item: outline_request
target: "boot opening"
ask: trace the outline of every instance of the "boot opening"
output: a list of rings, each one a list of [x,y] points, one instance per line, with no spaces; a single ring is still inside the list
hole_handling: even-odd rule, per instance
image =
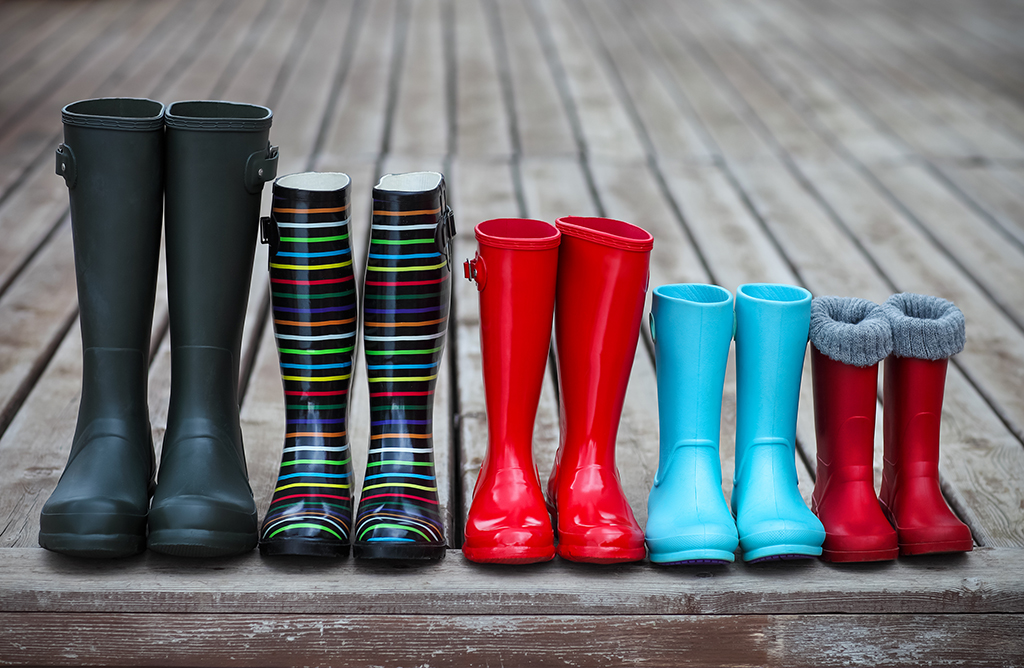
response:
[[[159,102],[147,99],[123,98],[97,98],[99,99],[84,100],[67,105],[65,109],[68,113],[81,115],[128,118],[156,118],[162,115],[164,105]]]
[[[555,227],[543,221],[518,218],[504,218],[484,221],[478,224],[475,229],[475,235],[479,243],[496,248],[535,250],[554,248],[558,246],[561,234]]]
[[[731,294],[725,289],[719,286],[702,284],[674,284],[659,286],[654,292],[661,297],[677,300],[693,302],[701,304],[719,304],[727,302],[731,299]]]
[[[342,190],[350,184],[350,178],[347,174],[331,172],[304,172],[280,177],[274,184],[278,187],[306,191],[331,192]]]
[[[134,131],[145,131],[162,129],[164,121],[164,104],[153,100],[137,98],[97,98],[70,103],[62,109],[62,120],[65,124],[84,127],[116,129]]]
[[[810,293],[801,287],[777,284],[747,284],[739,287],[738,292],[749,298],[765,301],[782,302],[798,302],[810,299]]]
[[[387,174],[381,177],[376,187],[377,190],[392,192],[428,192],[437,188],[441,184],[443,177],[439,172],[415,172],[400,174]]]

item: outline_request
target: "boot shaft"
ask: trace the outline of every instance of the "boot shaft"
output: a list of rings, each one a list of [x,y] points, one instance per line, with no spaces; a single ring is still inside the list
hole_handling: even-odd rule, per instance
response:
[[[655,344],[661,453],[660,461],[665,461],[677,444],[700,441],[717,449],[720,436],[722,396],[729,350],[732,341],[734,317],[732,294],[719,286],[692,284],[659,286],[654,291],[650,322]]]
[[[760,443],[783,443],[795,455],[795,435],[800,385],[810,321],[811,295],[805,289],[793,286],[768,284],[749,284],[738,287],[736,299],[736,324],[737,416],[736,439],[736,472],[741,471],[747,448]]]
[[[945,380],[948,360],[928,360],[891,356],[886,359],[883,377],[884,391],[883,432],[885,455],[885,481],[894,485],[901,475],[938,477],[938,469],[940,425]]]
[[[629,377],[638,341],[649,276],[649,257],[654,238],[639,227],[620,221],[602,218],[564,217],[555,222],[562,235],[559,252],[555,316],[556,353],[558,366],[561,427],[560,461],[567,459],[580,465],[591,464],[614,466],[614,446]]]
[[[277,149],[267,142],[273,113],[265,107],[227,102],[191,101],[172,103],[167,112],[166,203],[166,245],[171,336],[172,346],[212,346],[225,348],[237,356],[241,340],[259,221],[262,185],[276,175]]]
[[[811,352],[817,461],[817,479],[822,481],[815,486],[815,498],[829,477],[838,473],[845,480],[857,478],[873,484],[873,461],[878,365],[858,367],[830,359],[812,345]]]
[[[560,234],[556,228],[542,221],[519,219],[498,219],[479,223],[475,231],[479,246],[476,258],[467,262],[466,268],[478,285],[480,304],[480,330],[489,442],[487,464],[494,464],[494,457],[501,457],[503,466],[514,466],[533,470],[532,447],[533,428],[547,361],[552,328]]]
[[[148,352],[156,286],[164,188],[164,111],[162,103],[144,99],[108,98],[79,101],[63,108],[64,140],[57,153],[57,173],[64,178],[69,190],[83,346],[129,349]]]
[[[883,503],[896,493],[903,477],[922,477],[938,479],[938,465],[941,412],[948,359],[962,350],[966,340],[964,315],[952,302],[936,297],[901,292],[891,296],[881,307],[892,328],[893,350],[884,365],[883,433],[885,448],[882,494]]]

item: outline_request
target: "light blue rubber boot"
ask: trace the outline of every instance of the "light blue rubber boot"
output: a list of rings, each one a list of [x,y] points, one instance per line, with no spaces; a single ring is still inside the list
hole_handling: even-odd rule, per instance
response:
[[[811,296],[807,290],[792,286],[768,284],[748,284],[738,287],[736,301],[737,424],[734,487],[732,495],[732,507],[736,517],[743,559],[747,562],[819,556],[825,536],[823,525],[805,504],[798,490],[795,460],[795,435],[800,385],[810,320]]]
[[[738,542],[737,528],[723,495],[719,442],[723,386],[733,331],[733,298],[730,292],[718,286],[695,284],[662,285],[654,290],[650,329],[655,340],[660,432],[659,466],[649,498],[645,536],[651,562],[661,564],[733,562]]]

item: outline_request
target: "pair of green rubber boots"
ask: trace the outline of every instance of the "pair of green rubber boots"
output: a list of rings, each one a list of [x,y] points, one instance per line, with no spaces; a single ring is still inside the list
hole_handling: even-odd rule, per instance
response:
[[[173,555],[203,557],[237,554],[252,550],[258,542],[257,512],[246,469],[238,411],[239,354],[258,228],[262,187],[276,175],[277,149],[268,143],[272,112],[265,107],[227,102],[189,101],[168,105],[147,99],[109,98],[79,101],[63,108],[64,142],[57,150],[56,170],[69,188],[83,347],[83,387],[76,431],[65,471],[41,513],[39,545],[71,556],[124,557],[149,549]],[[149,355],[160,248],[162,215],[166,200],[166,256],[172,356],[171,399],[158,474],[147,403]]]

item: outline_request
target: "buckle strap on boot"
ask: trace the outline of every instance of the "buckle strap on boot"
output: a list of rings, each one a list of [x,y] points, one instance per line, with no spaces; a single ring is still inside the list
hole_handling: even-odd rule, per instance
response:
[[[486,266],[482,257],[478,250],[473,259],[468,259],[464,261],[464,274],[466,279],[470,281],[475,282],[478,292],[483,290],[486,284],[487,278]]]
[[[438,251],[445,260],[447,271],[451,271],[453,250],[452,241],[456,233],[455,219],[454,214],[447,202],[446,187],[443,178],[440,185],[440,201],[441,217],[435,229],[435,244]]]
[[[253,195],[261,192],[264,184],[276,178],[279,152],[277,147],[272,145],[268,142],[266,149],[257,151],[251,154],[247,160],[244,177],[246,190]]]
[[[77,169],[75,157],[70,147],[63,143],[56,148],[56,163],[55,168],[56,174],[64,178],[66,184],[69,189],[73,189],[77,181]]]

